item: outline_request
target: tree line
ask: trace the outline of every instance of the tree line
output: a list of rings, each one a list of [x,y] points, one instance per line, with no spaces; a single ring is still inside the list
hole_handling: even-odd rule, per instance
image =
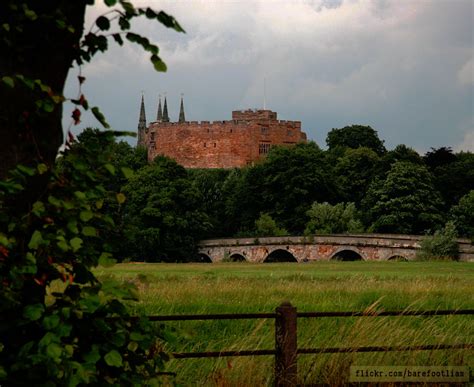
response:
[[[111,162],[116,166],[125,165],[133,170],[133,177],[111,180],[111,189],[123,192],[127,199],[118,209],[113,206],[109,209],[116,220],[115,238],[117,242],[117,254],[122,259],[154,261],[187,261],[195,259],[197,242],[202,238],[225,237],[246,237],[358,232],[417,234],[430,234],[443,229],[448,222],[454,226],[458,236],[472,238],[474,234],[474,154],[470,152],[455,152],[446,147],[432,149],[422,156],[406,145],[399,145],[388,151],[375,130],[369,126],[354,125],[330,131],[326,137],[327,150],[323,150],[314,142],[301,143],[291,147],[273,147],[267,157],[254,165],[232,169],[186,169],[167,157],[159,156],[151,164],[147,163],[146,149],[134,148],[124,142],[115,143],[109,148]],[[94,130],[89,129],[79,136],[79,145],[94,140]]]

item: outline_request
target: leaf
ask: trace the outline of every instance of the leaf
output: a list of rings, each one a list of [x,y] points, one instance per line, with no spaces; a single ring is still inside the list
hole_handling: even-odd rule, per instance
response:
[[[106,121],[105,117],[104,116],[100,111],[98,107],[93,107],[91,110],[95,118],[101,123],[104,128],[110,128],[110,126]]]
[[[34,203],[32,207],[32,213],[39,217],[45,212],[45,207],[43,202],[39,201],[38,201]]]
[[[76,197],[77,198],[81,200],[85,200],[86,198],[86,194],[83,192],[79,191],[75,191],[74,194]]]
[[[86,222],[93,218],[94,215],[92,211],[88,210],[82,210],[79,215],[80,219],[84,222]]]
[[[108,18],[104,16],[101,16],[97,18],[96,23],[100,30],[108,30],[110,27],[110,22]]]
[[[78,237],[75,237],[70,240],[70,244],[72,248],[73,252],[75,252],[81,248],[83,243],[83,241],[82,239]]]
[[[55,343],[50,343],[52,344],[49,344],[46,350],[46,354],[50,357],[57,362],[59,362],[62,354],[62,350],[61,346]]]
[[[86,363],[90,363],[94,364],[101,359],[101,358],[98,345],[96,345],[94,344],[90,352],[83,355],[83,359],[84,359]]]
[[[123,40],[120,34],[118,33],[116,33],[112,35],[113,39],[121,46],[123,45]]]
[[[134,171],[130,168],[126,167],[121,167],[121,170],[123,174],[126,179],[130,179],[134,174]]]
[[[126,198],[126,196],[122,193],[117,193],[116,196],[117,201],[119,204],[123,204],[125,202]]]
[[[133,341],[132,341],[128,343],[127,349],[130,350],[131,352],[135,352],[138,347],[138,343]]]
[[[41,175],[47,172],[48,168],[45,163],[40,163],[39,165],[38,163],[37,169],[40,175]]]
[[[104,3],[109,7],[114,6],[116,4],[117,0],[104,0]]]
[[[112,164],[108,163],[103,166],[108,170],[111,175],[115,175],[115,168]]]
[[[11,88],[13,88],[15,84],[14,79],[8,76],[3,76],[1,81]]]
[[[95,237],[97,236],[97,232],[96,228],[90,226],[86,226],[82,228],[82,233],[84,236]]]
[[[17,169],[19,170],[23,173],[29,176],[33,176],[35,174],[35,170],[33,168],[27,167],[23,165],[17,165]]]
[[[122,358],[120,354],[115,350],[111,350],[111,351],[107,353],[104,357],[104,359],[108,366],[119,367],[122,365]]]
[[[166,72],[167,71],[167,67],[165,63],[156,55],[152,55],[150,59],[156,71],[162,72]]]
[[[24,317],[32,321],[35,321],[39,319],[42,315],[44,311],[44,307],[42,304],[36,303],[38,304],[28,305],[23,309],[23,317]]]
[[[49,315],[51,316],[46,316],[43,320],[43,327],[47,330],[51,330],[59,325],[60,319],[58,315]]]
[[[41,232],[37,230],[35,230],[28,244],[28,248],[31,249],[36,249],[42,244],[43,240]]]

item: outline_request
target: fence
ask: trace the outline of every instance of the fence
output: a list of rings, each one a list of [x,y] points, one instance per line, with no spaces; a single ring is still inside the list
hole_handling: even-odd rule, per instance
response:
[[[149,321],[180,321],[203,320],[269,319],[275,319],[275,349],[261,350],[247,350],[208,352],[173,353],[172,356],[177,359],[240,356],[256,356],[271,355],[275,356],[275,385],[280,387],[297,385],[297,354],[313,354],[359,352],[419,351],[424,350],[459,349],[474,349],[474,343],[447,345],[390,346],[345,347],[327,348],[297,348],[297,318],[356,317],[413,316],[474,315],[474,309],[460,310],[402,311],[360,312],[297,312],[297,309],[288,302],[284,302],[276,308],[274,313],[221,314],[193,315],[149,316]]]

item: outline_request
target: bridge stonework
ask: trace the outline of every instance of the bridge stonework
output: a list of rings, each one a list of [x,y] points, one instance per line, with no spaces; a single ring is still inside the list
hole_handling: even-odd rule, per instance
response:
[[[356,260],[381,261],[394,259],[411,260],[415,259],[416,252],[420,247],[422,236],[385,234],[340,234],[338,235],[323,235],[300,237],[275,237],[253,238],[230,238],[206,240],[201,241],[199,245],[199,252],[202,257],[213,262],[219,262],[225,260],[243,260],[258,263],[274,260],[304,262],[336,259],[345,260]],[[460,253],[459,259],[463,261],[474,261],[474,246],[467,240],[458,240]]]

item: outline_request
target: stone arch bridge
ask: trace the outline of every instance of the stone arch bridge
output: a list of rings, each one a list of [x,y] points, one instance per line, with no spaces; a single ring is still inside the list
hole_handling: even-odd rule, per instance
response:
[[[204,240],[199,243],[199,253],[202,261],[212,262],[229,261],[246,261],[258,263],[267,262],[303,262],[335,259],[344,261],[365,260],[408,260],[413,260],[424,236],[389,234],[335,234],[333,235],[326,235],[282,237],[244,238],[229,238]],[[474,261],[474,246],[466,239],[459,239],[459,259],[463,261]]]

